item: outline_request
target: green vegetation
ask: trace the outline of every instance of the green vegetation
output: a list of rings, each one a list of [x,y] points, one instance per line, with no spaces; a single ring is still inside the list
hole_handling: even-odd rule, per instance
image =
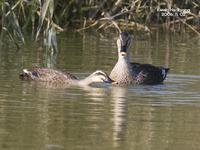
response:
[[[200,0],[123,0],[15,0],[11,1],[7,0],[1,0],[0,3],[1,10],[0,17],[0,26],[1,40],[7,34],[13,42],[19,47],[19,43],[23,43],[25,42],[23,33],[31,31],[33,39],[37,40],[40,38],[44,39],[44,43],[48,49],[57,49],[56,33],[68,28],[69,27],[73,27],[77,32],[91,28],[95,28],[97,30],[107,30],[108,28],[112,28],[134,30],[141,30],[150,31],[152,26],[162,26],[167,29],[171,29],[174,31],[179,31],[187,29],[191,30],[200,36],[199,30],[200,30]]]

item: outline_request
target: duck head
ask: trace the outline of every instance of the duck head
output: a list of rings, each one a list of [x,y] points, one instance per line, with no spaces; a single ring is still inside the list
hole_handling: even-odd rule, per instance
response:
[[[128,33],[126,32],[122,32],[121,34],[120,32],[119,38],[117,40],[118,54],[119,56],[126,57],[128,52],[128,48],[129,49],[131,45],[132,39]]]
[[[89,76],[90,79],[91,77],[91,81],[94,82],[101,82],[108,83],[112,83],[115,82],[111,79],[110,78],[107,74],[107,73],[104,72],[100,70],[98,70],[96,71]]]
[[[111,79],[110,78],[106,73],[100,70],[98,70],[96,71],[86,78],[82,80],[81,80],[78,82],[80,86],[85,86],[89,85],[93,83],[97,83],[99,82],[103,83],[102,82],[106,83],[110,83],[114,84],[114,81]]]

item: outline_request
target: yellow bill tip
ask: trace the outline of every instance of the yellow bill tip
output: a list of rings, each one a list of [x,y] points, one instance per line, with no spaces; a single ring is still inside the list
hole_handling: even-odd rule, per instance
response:
[[[123,56],[126,56],[128,54],[125,52],[121,52],[119,53]]]

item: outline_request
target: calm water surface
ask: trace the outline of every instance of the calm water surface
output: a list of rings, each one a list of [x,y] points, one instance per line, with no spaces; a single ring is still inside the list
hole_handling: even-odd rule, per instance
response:
[[[103,35],[89,33],[82,35],[71,32],[59,36],[59,52],[54,55],[52,55],[44,50],[39,46],[29,41],[22,50],[16,51],[15,47],[9,42],[4,45],[0,50],[0,149],[5,150],[92,150],[150,150],[179,150],[199,149],[200,145],[200,46],[200,39],[188,34],[179,35],[155,32],[150,37],[143,34],[136,34],[134,44],[132,48],[132,59],[137,62],[166,66],[171,68],[170,73],[164,84],[153,86],[132,86],[124,87],[99,84],[84,88],[76,87],[63,88],[49,85],[26,82],[19,80],[18,75],[23,68],[34,66],[38,66],[56,68],[69,71],[82,78],[88,75],[97,69],[101,69],[109,73],[117,60],[116,41],[115,35],[101,36]]]

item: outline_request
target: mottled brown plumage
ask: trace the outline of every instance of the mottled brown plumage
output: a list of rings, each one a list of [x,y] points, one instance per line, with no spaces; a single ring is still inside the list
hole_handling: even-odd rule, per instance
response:
[[[111,83],[112,81],[106,73],[100,70],[98,70],[96,71],[86,78],[82,80],[80,80],[75,76],[70,73],[66,72],[63,72],[58,70],[46,68],[34,68],[30,69],[23,69],[23,71],[20,75],[20,78],[23,80],[29,80],[36,81],[53,83],[64,84],[81,85],[89,85],[92,83],[96,82],[100,82]]]

